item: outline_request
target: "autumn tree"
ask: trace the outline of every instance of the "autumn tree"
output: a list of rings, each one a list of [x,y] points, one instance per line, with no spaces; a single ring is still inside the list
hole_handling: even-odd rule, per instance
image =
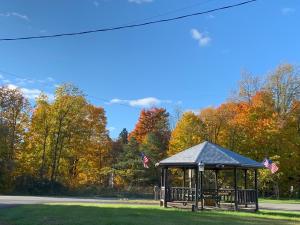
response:
[[[162,159],[165,156],[169,140],[170,131],[169,128],[169,115],[165,109],[157,108],[150,109],[143,109],[134,130],[128,135],[128,144],[125,140],[127,133],[124,129],[120,135],[118,140],[114,143],[115,150],[119,149],[121,152],[117,158],[117,162],[115,162],[116,173],[121,179],[120,185],[138,188],[148,185],[158,184],[158,177],[157,170],[155,167],[155,163]],[[149,169],[144,169],[141,157],[141,152],[145,153],[150,160]]]
[[[223,115],[218,112],[218,109],[211,107],[201,110],[200,115],[200,119],[204,125],[205,129],[204,130],[205,136],[204,136],[206,140],[211,142],[214,143],[218,143],[218,140],[219,136],[222,126],[225,121],[223,120],[222,116]]]
[[[275,103],[276,112],[281,115],[284,115],[289,112],[294,101],[299,100],[300,94],[300,72],[298,68],[292,65],[288,64],[283,64],[279,66],[278,65],[277,69],[268,76],[266,88],[271,92]]]
[[[84,118],[83,125],[86,133],[85,140],[82,140],[83,145],[78,150],[79,156],[77,159],[78,165],[73,165],[72,167],[75,172],[85,178],[83,181],[85,183],[94,184],[107,185],[107,180],[108,178],[106,173],[107,167],[111,166],[110,162],[111,140],[108,134],[108,130],[106,129],[107,121],[103,107],[96,107],[89,104],[87,107],[87,114]],[[83,149],[87,149],[84,152]],[[75,171],[76,168],[79,171]],[[78,179],[74,180],[78,182]]]
[[[172,133],[169,148],[169,154],[173,154],[181,150],[185,149],[202,141],[207,140],[231,149],[239,153],[259,161],[266,157],[273,159],[280,167],[279,172],[273,175],[261,169],[260,180],[261,191],[287,194],[291,184],[300,192],[300,170],[299,166],[300,154],[300,106],[299,102],[300,84],[300,74],[298,68],[292,65],[284,64],[278,67],[264,78],[259,78],[247,72],[242,73],[242,79],[239,85],[236,97],[224,103],[217,107],[209,107],[201,110],[199,116],[191,115],[183,115],[182,119],[177,123],[176,127]],[[196,133],[196,142],[190,141],[186,142],[186,136],[189,141],[194,133]],[[202,127],[198,133],[192,130],[197,127]],[[194,118],[189,120],[186,118]]]
[[[55,98],[53,102],[49,103],[43,94],[38,99],[31,118],[31,125],[28,130],[25,141],[25,148],[21,158],[22,170],[32,176],[36,182],[46,182],[49,180],[54,191],[54,186],[58,183],[70,188],[76,188],[88,184],[107,185],[107,175],[102,173],[105,168],[110,165],[108,160],[110,148],[110,140],[106,126],[106,118],[104,108],[94,106],[88,103],[83,94],[77,87],[69,84],[65,84],[57,88]],[[38,176],[41,181],[35,180]],[[25,183],[21,180],[20,183]]]
[[[18,155],[22,149],[23,139],[24,141],[24,135],[28,125],[29,109],[29,105],[27,99],[24,97],[19,89],[14,89],[6,87],[0,87],[0,142],[0,178],[1,180],[0,189],[6,191],[10,189],[12,184],[13,178],[16,165],[18,159]]]
[[[168,154],[168,155],[172,155],[187,148],[188,148],[200,143],[205,140],[204,131],[204,125],[200,119],[200,117],[192,112],[187,112],[183,114],[181,118],[176,125],[175,129],[172,132],[169,145]]]
[[[36,100],[36,105],[32,113],[30,124],[25,140],[25,148],[20,158],[21,164],[21,171],[33,174],[41,179],[42,179],[48,174],[48,170],[49,158],[46,156],[50,154],[50,148],[49,141],[51,125],[51,107],[48,101],[48,97],[42,93]]]
[[[245,70],[243,72],[242,70],[241,77],[242,77],[239,83],[238,90],[238,100],[247,102],[247,103],[251,104],[252,97],[256,94],[257,91],[261,90],[262,86],[261,81],[259,78],[259,77],[253,75],[249,72]]]
[[[140,144],[144,142],[147,136],[147,135],[151,134],[155,136],[159,140],[161,148],[160,147],[159,153],[158,153],[161,158],[165,155],[168,145],[170,135],[169,120],[169,114],[165,109],[161,108],[153,108],[151,109],[143,109],[141,112],[140,116],[136,125],[134,129],[129,135],[129,139],[133,137],[137,140]]]
[[[65,190],[84,190],[88,187],[93,187],[97,190],[108,187],[109,181],[114,177],[115,187],[134,191],[138,190],[145,191],[146,187],[158,184],[158,169],[153,165],[167,155],[172,155],[180,151],[207,140],[223,146],[261,162],[264,157],[269,157],[279,165],[279,172],[272,174],[265,170],[260,171],[260,183],[261,191],[265,193],[273,192],[287,195],[290,186],[294,186],[296,191],[300,192],[300,90],[300,74],[297,67],[289,64],[282,64],[264,78],[255,76],[248,72],[244,72],[235,98],[227,101],[218,106],[204,108],[197,114],[190,112],[182,113],[178,111],[172,121],[178,121],[170,133],[169,114],[165,109],[159,108],[143,109],[133,131],[128,134],[127,130],[123,129],[118,138],[113,141],[109,136],[107,129],[107,120],[104,108],[91,104],[80,89],[70,84],[63,84],[57,88],[53,101],[49,101],[45,94],[41,94],[34,103],[27,100],[19,89],[8,87],[0,87],[0,192],[28,190],[28,193],[45,193],[56,192],[60,189]],[[141,157],[142,151],[150,158],[149,169],[144,169]],[[35,106],[30,112],[30,103]]]

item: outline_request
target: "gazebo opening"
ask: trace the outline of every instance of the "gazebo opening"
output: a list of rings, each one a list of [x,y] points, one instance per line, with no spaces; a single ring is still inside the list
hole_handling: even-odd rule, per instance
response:
[[[160,204],[165,207],[170,206],[190,207],[194,210],[214,207],[221,208],[225,208],[237,210],[243,208],[251,208],[256,211],[259,209],[258,202],[257,170],[263,167],[262,163],[259,163],[251,159],[219,146],[206,141],[176,154],[159,162],[158,165],[161,169],[161,193]]]

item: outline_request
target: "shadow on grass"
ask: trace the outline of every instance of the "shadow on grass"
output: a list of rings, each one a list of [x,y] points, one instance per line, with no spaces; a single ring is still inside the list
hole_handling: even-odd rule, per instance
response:
[[[264,214],[260,217],[254,217],[252,213],[221,213],[210,211],[198,212],[198,213],[173,209],[162,209],[157,207],[137,206],[103,205],[92,205],[88,204],[86,205],[80,204],[82,205],[26,205],[8,209],[0,209],[0,224],[11,225],[54,225],[81,225],[85,224],[100,225],[119,225],[177,225],[190,224],[188,225],[205,224],[224,225],[226,224],[237,225],[241,224],[256,225],[272,223],[272,225],[287,224],[295,224],[295,220],[294,222],[288,219],[289,215],[285,214],[281,215],[285,218],[269,218],[270,215]]]

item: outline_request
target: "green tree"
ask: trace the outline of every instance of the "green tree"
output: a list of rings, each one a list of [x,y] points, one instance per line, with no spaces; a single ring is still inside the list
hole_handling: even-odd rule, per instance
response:
[[[116,174],[121,177],[122,181],[121,185],[129,190],[140,187],[144,181],[143,179],[145,172],[145,170],[142,165],[141,157],[141,153],[139,147],[140,144],[137,141],[133,136],[131,139],[130,137],[128,144],[124,146],[124,151],[119,158],[119,162],[115,165],[116,170]]]

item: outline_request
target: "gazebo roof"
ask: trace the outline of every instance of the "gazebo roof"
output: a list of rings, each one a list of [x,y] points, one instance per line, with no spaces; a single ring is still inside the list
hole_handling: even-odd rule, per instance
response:
[[[261,168],[263,167],[262,163],[257,162],[251,159],[241,155],[234,152],[212,143],[206,141],[202,143],[187,149],[174,155],[159,162],[159,166],[176,166],[180,167],[187,166],[197,166],[200,162],[204,163],[205,167],[208,168],[236,167],[249,168]]]

